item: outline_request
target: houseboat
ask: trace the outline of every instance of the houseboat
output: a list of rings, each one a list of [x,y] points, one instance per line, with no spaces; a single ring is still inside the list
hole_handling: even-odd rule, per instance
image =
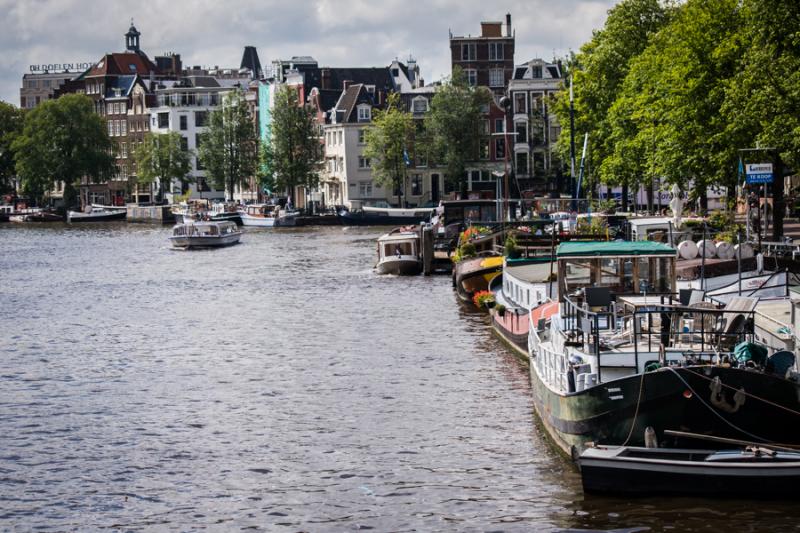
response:
[[[83,211],[68,211],[67,216],[67,222],[71,223],[84,222],[100,222],[116,220],[125,220],[127,212],[126,207],[106,206],[89,206]]]
[[[377,274],[414,275],[419,274],[422,269],[422,260],[420,252],[420,236],[418,231],[406,228],[398,228],[378,238],[378,261],[376,266]]]
[[[528,348],[534,403],[537,415],[559,449],[575,458],[590,442],[603,445],[644,446],[645,428],[653,428],[659,443],[692,448],[665,436],[667,430],[681,429],[697,434],[800,445],[800,391],[794,357],[778,353],[768,356],[749,349],[753,341],[753,315],[757,298],[737,296],[723,306],[706,300],[683,304],[675,295],[675,249],[659,242],[563,242],[557,249],[557,294],[553,300],[531,309]],[[542,306],[554,306],[549,317],[533,319]]]
[[[397,226],[410,225],[414,225],[429,221],[435,208],[403,208],[375,207],[365,206],[356,210],[343,210],[339,212],[339,217],[342,224],[350,226],[355,225],[393,225]]]
[[[271,204],[251,204],[245,206],[240,213],[241,222],[245,226],[265,227],[286,226],[295,226],[298,214],[296,211],[287,211],[280,208],[280,206]]]
[[[226,221],[219,222],[192,222],[181,224],[174,226],[172,235],[170,239],[174,247],[182,248],[221,247],[239,243],[242,233],[234,222]]]

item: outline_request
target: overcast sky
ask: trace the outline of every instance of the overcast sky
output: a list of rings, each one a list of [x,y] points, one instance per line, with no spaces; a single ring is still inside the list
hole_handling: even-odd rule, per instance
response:
[[[579,48],[605,20],[607,11],[617,0],[441,0],[311,0],[287,2],[276,0],[245,1],[241,0],[152,0],[148,2],[109,0],[0,0],[0,99],[18,105],[21,78],[31,64],[95,62],[106,52],[124,51],[124,36],[132,18],[141,35],[141,48],[151,57],[167,52],[181,53],[184,65],[239,67],[244,45],[256,45],[263,66],[275,59],[310,54],[324,67],[387,66],[395,57],[405,60],[412,54],[417,60],[426,83],[438,80],[449,73],[448,30],[455,35],[479,35],[481,20],[504,21],[506,12],[510,12],[516,37],[515,63],[521,63],[538,56],[548,60]]]

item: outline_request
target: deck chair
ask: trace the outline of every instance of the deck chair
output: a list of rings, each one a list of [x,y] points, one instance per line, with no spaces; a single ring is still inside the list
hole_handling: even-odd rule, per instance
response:
[[[735,296],[731,300],[725,307],[725,311],[740,311],[737,313],[724,313],[720,315],[715,330],[718,347],[721,352],[730,352],[739,341],[740,335],[744,332],[749,314],[754,310],[759,298]]]

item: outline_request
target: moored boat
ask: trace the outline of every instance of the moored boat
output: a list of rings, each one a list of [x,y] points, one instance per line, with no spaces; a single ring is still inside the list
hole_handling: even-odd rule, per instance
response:
[[[435,208],[404,208],[372,207],[366,206],[358,210],[344,210],[339,213],[339,217],[343,225],[389,225],[398,226],[419,224],[430,220]]]
[[[646,242],[563,243],[558,247],[558,309],[549,320],[533,320],[533,313],[549,301],[532,310],[528,346],[535,412],[559,449],[574,457],[589,444],[643,446],[645,428],[652,427],[661,443],[667,430],[683,429],[698,434],[800,445],[800,391],[793,356],[753,357],[737,349],[753,341],[753,311],[757,299],[735,296],[723,307],[708,301],[683,306],[675,297],[675,250],[665,244]]]
[[[8,221],[21,223],[28,222],[64,222],[64,217],[54,212],[37,208],[28,208],[26,209],[18,210],[13,215],[9,215]]]
[[[420,254],[420,237],[419,232],[404,228],[397,228],[391,232],[383,235],[378,240],[378,261],[376,266],[377,274],[414,275],[419,274],[422,269],[422,260]]]
[[[125,220],[127,211],[126,207],[104,206],[91,206],[83,211],[68,211],[67,216],[67,221],[71,223],[80,222],[99,222],[115,220]]]
[[[615,446],[595,446],[587,448],[581,455],[579,461],[584,492],[639,495],[662,494],[698,495],[717,497],[752,498],[778,497],[786,499],[797,499],[797,487],[800,482],[800,453],[788,450],[779,450],[752,445],[740,450],[680,449]]]
[[[296,211],[289,211],[281,208],[280,206],[271,204],[252,204],[245,206],[240,213],[241,221],[244,226],[268,227],[283,226],[295,226],[298,214]]]
[[[242,234],[234,222],[226,221],[217,222],[210,221],[206,222],[193,222],[175,225],[170,240],[174,247],[185,248],[216,247],[226,246],[238,243]]]

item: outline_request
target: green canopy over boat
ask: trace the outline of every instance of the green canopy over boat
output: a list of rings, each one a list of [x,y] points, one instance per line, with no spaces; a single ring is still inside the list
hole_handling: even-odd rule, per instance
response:
[[[585,257],[608,256],[651,256],[655,255],[676,256],[677,250],[665,244],[651,241],[593,241],[591,242],[568,242],[560,244],[557,250],[557,257]]]

